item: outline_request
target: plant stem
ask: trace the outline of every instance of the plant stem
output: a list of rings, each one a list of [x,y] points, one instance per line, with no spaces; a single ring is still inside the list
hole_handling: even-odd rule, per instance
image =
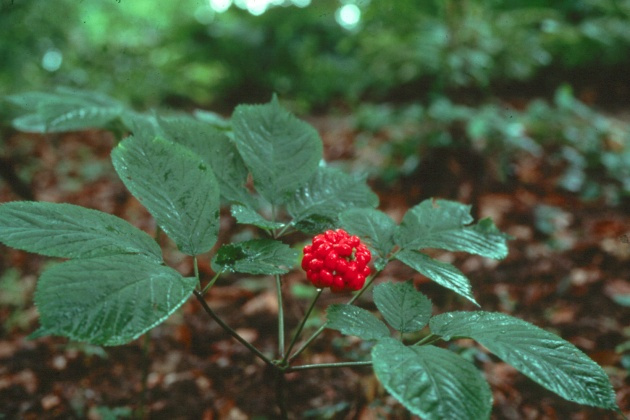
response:
[[[282,287],[281,280],[279,275],[275,275],[277,293],[278,315],[278,344],[279,354],[281,358],[285,359],[285,338],[284,317],[283,304],[282,291]]]
[[[286,403],[286,383],[285,372],[279,369],[276,373],[275,383],[276,395],[276,401],[277,405],[280,410],[280,419],[284,420],[288,419],[288,413]]]
[[[325,323],[320,326],[302,345],[295,353],[288,358],[289,362],[296,358],[300,354],[306,349],[311,342],[315,339],[325,330],[327,323],[326,321]]]
[[[317,301],[321,295],[324,289],[319,289],[316,295],[313,299],[298,328],[296,331],[288,348],[281,363],[283,365],[287,362],[288,356],[293,348],[299,337]]]
[[[222,273],[222,271],[220,271],[215,274],[215,275],[205,287],[201,290],[201,295],[205,294],[207,290],[211,288],[220,276]]]
[[[343,362],[331,363],[311,364],[289,367],[286,370],[286,372],[290,372],[294,371],[303,370],[323,368],[353,367],[370,366],[372,365],[372,361],[358,361],[356,362]]]
[[[328,321],[321,325],[294,354],[288,357],[289,362],[293,360],[307,348],[309,344],[321,334],[326,328]],[[357,300],[371,285],[376,277],[380,274],[381,271],[377,271],[372,275],[361,290],[357,293],[349,300],[347,304],[351,304]]]
[[[226,331],[234,338],[246,347],[251,351],[264,362],[268,365],[272,367],[277,368],[277,366],[259,350],[254,346],[248,342],[222,320],[209,306],[200,292],[194,289],[193,293],[202,306],[208,315],[212,318]]]
[[[369,288],[375,279],[380,273],[382,271],[377,271],[368,279],[363,288],[350,299],[347,304],[351,305],[352,304]]]
[[[427,345],[440,340],[441,338],[442,337],[434,334],[430,334],[411,345],[414,346]]]
[[[283,236],[290,227],[292,226],[291,223],[287,223],[276,235],[275,237],[277,238]]]
[[[201,287],[201,281],[199,273],[198,262],[197,257],[195,256],[193,256],[193,261],[194,273],[195,277],[199,283],[199,287]]]

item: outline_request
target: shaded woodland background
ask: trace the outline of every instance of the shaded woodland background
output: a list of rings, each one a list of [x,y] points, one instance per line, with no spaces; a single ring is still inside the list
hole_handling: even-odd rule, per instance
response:
[[[514,236],[507,259],[499,262],[456,253],[436,253],[437,257],[455,263],[472,281],[474,294],[484,310],[506,312],[554,332],[578,346],[607,370],[617,394],[618,405],[630,416],[630,14],[629,0],[432,0],[361,1],[315,0],[272,1],[186,0],[156,4],[147,0],[89,2],[0,0],[0,92],[7,94],[65,86],[100,91],[141,110],[184,111],[206,110],[229,116],[236,104],[266,102],[275,91],[284,105],[315,126],[324,140],[326,159],[350,170],[365,172],[380,198],[380,208],[399,221],[406,209],[431,196],[471,203],[476,217],[491,216],[500,229]],[[263,366],[208,318],[192,300],[150,334],[149,359],[143,356],[144,337],[126,346],[103,348],[55,338],[25,339],[36,328],[38,315],[32,297],[38,275],[52,260],[0,246],[0,418],[130,418],[143,406],[150,419],[274,419],[273,380]],[[10,124],[17,111],[5,100],[0,108],[0,202],[24,199],[74,203],[115,214],[152,233],[155,227],[147,212],[129,195],[113,170],[108,156],[117,139],[110,131],[99,130],[43,135],[20,132]],[[404,410],[379,387],[370,369],[343,369],[291,374],[289,409],[296,418],[374,419],[407,418]],[[562,401],[470,342],[448,344],[482,368],[494,393],[493,419],[614,419],[615,414]],[[275,347],[277,303],[269,278],[225,277],[209,293],[209,303],[247,339],[263,350]],[[474,307],[407,268],[392,263],[381,280],[411,280],[432,299],[437,313]],[[368,352],[366,345],[328,330],[303,357],[310,362],[332,362]],[[305,310],[311,290],[298,269],[285,279],[287,327],[295,327]],[[164,239],[165,259],[182,273],[191,274],[191,263]],[[229,241],[243,232],[226,211],[219,241]],[[327,304],[344,299],[330,294],[321,301],[311,325],[316,325]],[[201,275],[213,275],[208,259],[201,259]],[[360,304],[373,309],[369,295]]]

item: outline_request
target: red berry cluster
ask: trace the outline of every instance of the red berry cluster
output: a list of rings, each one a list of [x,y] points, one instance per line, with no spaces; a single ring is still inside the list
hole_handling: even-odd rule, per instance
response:
[[[370,269],[367,265],[371,258],[371,254],[367,247],[363,244],[357,236],[351,236],[345,231],[341,229],[327,231],[314,237],[311,245],[304,246],[304,256],[302,262],[302,267],[306,272],[307,277],[316,288],[330,287],[333,292],[354,291],[362,288],[366,278],[370,273]]]

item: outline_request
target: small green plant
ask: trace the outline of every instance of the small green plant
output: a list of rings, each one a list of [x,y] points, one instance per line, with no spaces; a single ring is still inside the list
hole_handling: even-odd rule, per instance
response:
[[[474,223],[469,206],[446,200],[426,200],[408,210],[399,225],[377,208],[378,199],[361,177],[347,174],[322,161],[322,144],[316,130],[281,107],[276,97],[266,105],[239,105],[229,121],[205,122],[191,117],[138,114],[107,98],[64,90],[53,94],[28,93],[10,98],[29,111],[13,122],[23,130],[56,131],[113,125],[133,132],[111,151],[113,165],[123,183],[154,217],[158,231],[164,232],[193,263],[195,275],[188,277],[165,265],[160,247],[152,237],[116,216],[70,204],[38,202],[11,202],[0,205],[0,241],[10,247],[66,260],[43,271],[34,294],[42,325],[30,337],[54,335],[100,345],[124,345],[157,326],[192,296],[225,331],[248,348],[277,374],[278,414],[285,419],[292,410],[287,404],[284,374],[312,369],[370,366],[386,390],[411,412],[427,419],[489,419],[493,402],[488,383],[473,364],[437,343],[464,337],[472,338],[531,379],[564,398],[582,404],[619,411],[613,389],[604,371],[574,345],[540,328],[506,314],[481,311],[451,312],[432,316],[432,302],[409,282],[382,282],[371,288],[386,266],[396,259],[477,305],[468,279],[455,266],[432,258],[423,250],[435,248],[501,259],[507,255],[507,238],[489,218]],[[223,321],[205,300],[217,279],[226,272],[273,277],[278,301],[278,348],[273,354],[259,350]],[[355,360],[309,364],[300,355],[327,327],[372,343],[371,350]],[[304,274],[318,290],[289,341],[285,339],[283,276],[296,268],[302,250]],[[243,242],[217,244],[221,205],[230,206],[231,214],[238,223],[251,226],[259,235]],[[326,286],[339,293],[353,293],[346,303],[327,307],[327,320],[304,340],[301,333]],[[301,248],[287,244],[288,235],[315,235],[311,244]],[[378,315],[354,304],[371,289]],[[199,274],[198,259],[210,259],[215,276],[210,280]]]
[[[370,175],[390,183],[403,176],[409,176],[424,163],[423,158],[435,149],[465,150],[482,154],[496,179],[507,180],[512,165],[519,157],[538,158],[548,156],[547,163],[553,165],[559,175],[552,181],[560,188],[579,195],[585,201],[602,198],[614,206],[630,195],[630,127],[628,123],[596,111],[577,99],[568,85],[557,89],[552,105],[540,99],[532,101],[525,110],[517,110],[508,105],[493,103],[472,107],[456,104],[443,97],[436,99],[424,108],[417,104],[398,107],[383,105],[362,105],[357,112],[354,126],[361,131],[360,142],[380,149],[379,162],[370,166]]]

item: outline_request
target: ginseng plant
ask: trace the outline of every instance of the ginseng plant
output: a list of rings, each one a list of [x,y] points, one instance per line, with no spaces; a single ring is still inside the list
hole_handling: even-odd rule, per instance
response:
[[[352,175],[326,163],[322,157],[322,143],[316,130],[284,109],[275,97],[265,105],[238,105],[229,121],[203,111],[190,115],[138,114],[105,95],[61,89],[53,93],[31,92],[7,98],[23,111],[12,123],[20,131],[57,132],[102,126],[127,135],[111,152],[113,167],[128,190],[144,205],[157,224],[153,237],[116,216],[70,204],[19,201],[0,204],[0,241],[10,247],[64,260],[47,268],[39,277],[34,298],[41,326],[30,337],[53,335],[104,346],[127,344],[161,323],[193,296],[211,318],[277,373],[278,416],[289,418],[284,377],[287,373],[312,369],[370,366],[385,389],[411,412],[425,419],[489,419],[493,403],[490,387],[476,366],[441,343],[468,337],[551,392],[577,403],[619,411],[609,379],[602,369],[574,345],[549,332],[507,314],[477,310],[433,314],[431,301],[410,282],[375,281],[390,262],[397,260],[476,305],[469,280],[454,265],[430,257],[426,249],[466,252],[497,260],[507,256],[507,237],[487,218],[474,223],[469,206],[446,200],[425,200],[407,211],[399,225],[378,208],[378,199],[361,176]],[[278,347],[273,353],[256,348],[222,320],[206,301],[217,279],[226,272],[273,277],[278,301]],[[362,338],[370,345],[361,357],[335,363],[308,364],[301,353],[327,328]],[[285,331],[283,308],[283,275],[299,269],[317,291],[295,330]],[[165,264],[160,247],[154,237],[163,231],[192,262],[194,275],[186,276]],[[217,244],[222,206],[226,206],[237,223],[251,226],[251,240]],[[322,293],[336,293],[348,303],[330,305],[320,327],[303,338],[306,322]],[[199,276],[198,259],[211,259],[212,279]],[[356,305],[359,298],[371,299],[379,311],[373,312]]]

